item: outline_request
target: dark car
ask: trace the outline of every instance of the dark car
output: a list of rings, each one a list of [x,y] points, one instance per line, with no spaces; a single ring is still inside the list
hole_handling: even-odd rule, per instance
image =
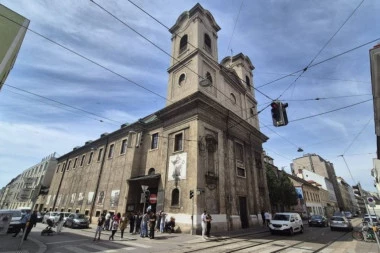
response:
[[[310,227],[315,226],[327,227],[329,224],[328,220],[325,216],[319,215],[312,215],[309,219],[308,223]]]
[[[23,216],[21,210],[0,210],[0,213],[11,213],[12,217],[8,227],[7,233],[13,233],[17,231],[22,225],[21,221]]]
[[[89,219],[84,215],[86,214],[75,213],[71,213],[67,218],[64,224],[64,226],[72,228],[89,228]]]

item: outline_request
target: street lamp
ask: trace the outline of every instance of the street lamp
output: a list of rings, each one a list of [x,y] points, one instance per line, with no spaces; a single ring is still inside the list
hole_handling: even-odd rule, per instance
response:
[[[145,200],[144,201],[143,214],[145,214],[145,208],[147,200],[146,195],[146,191],[147,193],[148,186],[144,185],[141,185],[142,191],[143,191]]]

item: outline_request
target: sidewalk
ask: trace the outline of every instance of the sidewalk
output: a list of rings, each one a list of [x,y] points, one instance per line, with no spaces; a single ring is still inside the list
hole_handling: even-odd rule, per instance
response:
[[[41,253],[45,252],[46,248],[46,246],[41,242],[29,236],[27,240],[23,242],[23,243],[20,250],[18,250],[19,245],[21,241],[21,237],[20,236],[14,237],[11,236],[14,234],[8,234],[4,235],[0,235],[0,252],[3,253]]]

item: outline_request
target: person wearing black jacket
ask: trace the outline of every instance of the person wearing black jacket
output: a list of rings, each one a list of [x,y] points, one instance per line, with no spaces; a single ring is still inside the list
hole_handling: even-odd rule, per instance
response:
[[[37,210],[34,210],[29,219],[29,220],[26,225],[26,230],[24,240],[27,240],[28,235],[32,229],[32,227],[35,227],[37,223]]]

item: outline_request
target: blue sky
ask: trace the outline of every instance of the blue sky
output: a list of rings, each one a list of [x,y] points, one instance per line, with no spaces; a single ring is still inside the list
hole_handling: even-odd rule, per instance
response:
[[[241,52],[250,57],[254,67],[254,86],[273,100],[283,93],[281,100],[289,103],[288,111],[289,125],[278,128],[273,127],[269,108],[259,114],[261,131],[270,138],[264,145],[266,152],[275,159],[275,165],[289,172],[291,160],[307,153],[315,153],[334,164],[337,176],[342,176],[350,185],[359,181],[366,190],[374,191],[373,179],[370,175],[376,151],[372,100],[346,109],[301,120],[297,120],[371,99],[371,81],[369,63],[369,49],[379,42],[374,42],[310,68],[294,83],[299,73],[267,85],[267,83],[306,67],[315,57],[314,64],[366,43],[380,38],[380,3],[375,0],[366,0],[336,34],[339,29],[362,0],[330,0],[215,1],[199,1],[203,7],[211,12],[221,29],[218,34],[219,61],[233,53]],[[98,139],[101,133],[115,131],[123,123],[135,121],[164,107],[168,78],[169,56],[89,1],[0,0],[0,3],[31,20],[30,29],[88,58],[104,67],[100,67],[28,30],[15,65],[0,93],[0,188],[21,172],[39,162],[44,157],[54,152],[62,155],[90,140]],[[95,1],[165,51],[171,53],[171,35],[169,31],[128,1],[112,1]],[[172,26],[182,12],[191,9],[198,1],[150,1],[132,0],[136,4],[168,27]],[[268,105],[269,99],[255,91],[260,110]],[[28,93],[23,90],[96,114],[88,114]],[[318,53],[336,32],[334,37],[322,51]],[[123,76],[114,75],[105,67]],[[342,158],[342,153],[347,162],[348,169]],[[303,149],[304,153],[297,152],[298,147]]]

